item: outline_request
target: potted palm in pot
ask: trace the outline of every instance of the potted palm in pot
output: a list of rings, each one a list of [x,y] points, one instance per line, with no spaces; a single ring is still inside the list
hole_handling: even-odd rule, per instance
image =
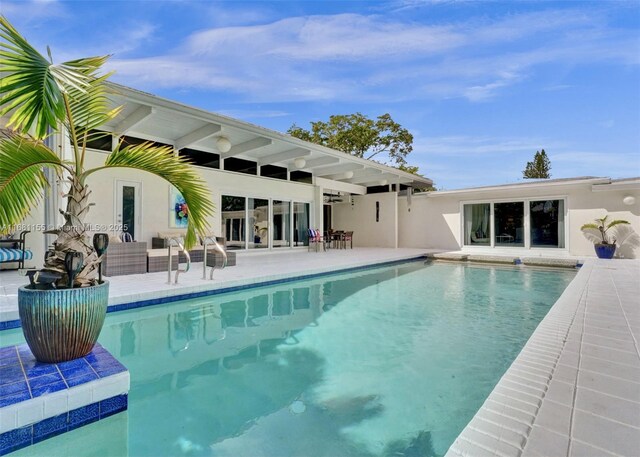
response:
[[[582,231],[587,238],[594,243],[595,251],[598,258],[609,259],[613,258],[616,250],[616,239],[608,233],[613,227],[630,224],[625,220],[614,220],[607,222],[608,217],[606,214],[604,217],[595,219],[595,223],[590,223],[584,224],[581,228]]]
[[[178,157],[170,147],[154,145],[150,142],[137,145],[118,144],[101,167],[89,168],[85,165],[87,142],[99,135],[112,135],[98,130],[101,126],[119,115],[122,107],[112,108],[108,97],[112,90],[106,81],[110,74],[102,75],[100,70],[109,56],[83,58],[56,64],[43,56],[29,44],[5,18],[0,15],[0,73],[2,77],[0,88],[0,115],[10,118],[0,138],[0,234],[8,232],[25,218],[43,197],[48,184],[44,168],[52,169],[59,182],[67,183],[66,208],[60,211],[64,219],[63,226],[47,231],[57,236],[45,261],[43,271],[56,278],[54,290],[37,290],[29,286],[20,288],[18,297],[20,318],[26,340],[37,359],[46,362],[59,362],[80,357],[90,352],[98,337],[104,321],[108,299],[108,282],[98,280],[98,267],[102,259],[87,234],[90,201],[89,178],[95,173],[119,167],[141,170],[163,178],[179,190],[189,208],[189,219],[185,241],[186,249],[194,245],[199,234],[208,232],[207,217],[214,212],[207,185],[185,159]],[[69,140],[73,154],[72,160],[66,160],[46,145],[46,137],[61,130]]]

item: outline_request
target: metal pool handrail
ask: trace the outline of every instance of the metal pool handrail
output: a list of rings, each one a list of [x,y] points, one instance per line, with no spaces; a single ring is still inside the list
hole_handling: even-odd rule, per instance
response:
[[[202,241],[204,250],[203,257],[203,275],[202,279],[206,279],[208,244],[212,243],[217,251],[220,252],[223,258],[221,269],[223,269],[227,266],[228,258],[226,251],[220,245],[217,241],[215,236],[206,236],[202,237]],[[215,267],[215,260],[211,267],[209,280],[212,280]]]
[[[171,250],[174,242],[178,247],[182,251],[186,258],[187,264],[185,269],[180,269],[179,256],[178,259],[178,265],[175,276],[175,284],[178,284],[179,274],[188,272],[190,268],[191,262],[190,255],[181,242],[181,238],[176,237],[167,238],[168,260],[168,284],[172,284],[171,278],[172,268],[172,254]]]

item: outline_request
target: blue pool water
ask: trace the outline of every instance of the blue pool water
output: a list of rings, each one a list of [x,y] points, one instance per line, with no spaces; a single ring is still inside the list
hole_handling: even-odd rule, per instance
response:
[[[410,262],[406,264],[260,288],[110,314],[99,341],[130,369],[132,384],[127,412],[18,451],[13,455],[134,456],[441,456],[475,413],[546,313],[574,276],[573,272]],[[20,331],[3,332],[3,345],[21,341]]]

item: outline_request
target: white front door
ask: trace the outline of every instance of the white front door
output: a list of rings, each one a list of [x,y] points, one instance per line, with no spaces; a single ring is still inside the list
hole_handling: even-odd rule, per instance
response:
[[[142,221],[141,212],[141,195],[142,183],[128,181],[116,180],[116,191],[115,220],[117,225],[122,227],[122,231],[130,234],[134,240],[138,240],[141,235],[141,225]]]

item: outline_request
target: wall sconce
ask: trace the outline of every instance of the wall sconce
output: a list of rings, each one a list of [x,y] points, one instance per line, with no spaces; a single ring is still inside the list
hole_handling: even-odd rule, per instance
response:
[[[630,206],[634,205],[636,201],[635,197],[628,195],[630,196],[625,196],[623,199],[623,204],[629,206]]]
[[[231,143],[229,139],[223,136],[219,136],[216,142],[216,146],[218,150],[222,153],[224,153],[228,152],[231,148]]]
[[[303,158],[296,158],[294,161],[294,165],[297,169],[301,169],[305,167],[306,163],[306,160]]]

